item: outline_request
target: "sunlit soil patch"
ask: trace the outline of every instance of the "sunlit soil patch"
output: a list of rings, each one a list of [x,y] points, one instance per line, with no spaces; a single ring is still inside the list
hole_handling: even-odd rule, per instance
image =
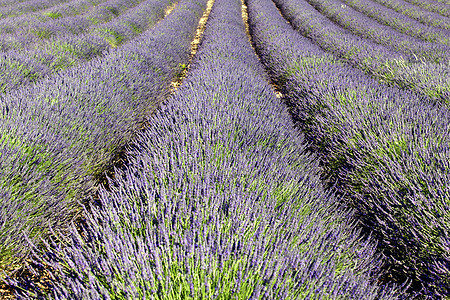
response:
[[[165,17],[169,15],[175,8],[177,6],[177,2],[174,3],[165,9]]]
[[[191,43],[191,54],[188,65],[183,64],[179,66],[180,70],[179,76],[171,83],[171,92],[174,92],[181,84],[183,80],[187,75],[189,69],[193,58],[197,51],[200,43],[202,39],[203,34],[205,30],[207,21],[214,3],[214,0],[209,0],[207,3],[207,7],[204,13],[199,22],[199,23],[194,40]]]

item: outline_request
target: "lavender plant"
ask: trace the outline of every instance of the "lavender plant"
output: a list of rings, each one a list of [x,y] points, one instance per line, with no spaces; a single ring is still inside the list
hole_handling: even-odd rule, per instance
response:
[[[448,63],[450,56],[450,47],[445,45],[440,45],[433,43],[423,41],[398,32],[390,27],[380,24],[376,21],[355,10],[351,7],[346,6],[341,0],[306,0],[312,5],[320,11],[324,15],[344,28],[348,29],[352,33],[374,41],[379,44],[392,48],[408,57],[413,55],[419,59],[439,63]]]
[[[447,18],[435,13],[430,12],[402,0],[374,0],[374,1],[394,10],[418,21],[424,24],[448,30],[450,30],[450,20]]]
[[[286,96],[294,117],[310,144],[310,149],[318,154],[322,162],[322,178],[343,197],[344,203],[358,210],[357,216],[366,232],[373,234],[380,242],[379,249],[390,259],[385,278],[392,276],[402,280],[406,278],[413,280],[413,289],[407,297],[413,298],[414,292],[423,298],[437,299],[448,295],[450,283],[450,235],[448,208],[450,208],[448,150],[449,140],[448,109],[433,105],[424,98],[414,93],[385,86],[364,75],[362,71],[350,67],[294,31],[285,21],[273,4],[264,0],[248,1],[250,26],[255,45],[263,62]]]
[[[290,22],[292,26],[304,35],[312,39],[323,48],[355,66],[360,68],[377,78],[382,82],[417,91],[439,102],[449,104],[450,94],[450,81],[448,62],[438,63],[426,62],[409,57],[370,41],[357,36],[337,25],[321,14],[306,1],[275,0],[283,14]]]
[[[8,18],[15,17],[39,10],[47,9],[47,8],[63,3],[71,1],[69,0],[29,0],[31,1],[26,1],[19,3],[16,5],[10,6],[0,7],[0,18]]]
[[[61,16],[54,20],[49,17],[43,19],[40,13],[36,13],[36,16],[25,16],[11,20],[7,19],[0,23],[0,32],[5,32],[1,38],[0,44],[3,51],[15,49],[28,50],[32,48],[40,47],[55,36],[76,35],[83,33],[94,27],[111,21],[128,10],[143,2],[142,0],[129,1],[117,0],[111,0],[100,4],[96,2],[94,7],[87,12],[83,14],[72,16],[66,16],[73,8],[77,4],[70,2],[71,6],[65,5],[63,9],[53,9],[48,12]]]
[[[420,1],[416,0],[406,0],[406,2],[407,2],[425,9],[432,12],[439,14],[445,17],[450,18],[450,4],[446,3],[441,3],[436,1],[430,0],[424,0]]]
[[[304,140],[293,127],[286,108],[275,96],[248,40],[242,18],[240,1],[216,0],[205,30],[204,37],[185,82],[168,101],[149,121],[149,126],[135,141],[128,152],[130,164],[124,172],[117,170],[116,179],[110,182],[111,191],[100,190],[101,207],[94,207],[82,235],[73,230],[73,244],[66,247],[48,245],[47,262],[60,271],[54,279],[53,292],[45,297],[53,299],[396,299],[400,290],[377,284],[377,269],[381,263],[370,239],[363,240],[352,224],[345,222],[351,213],[339,209],[335,197],[324,191],[318,175],[319,167],[316,158],[305,151]]]
[[[95,190],[96,177],[112,164],[118,152],[131,137],[135,129],[141,126],[145,116],[150,113],[169,92],[170,84],[177,73],[179,63],[187,63],[190,51],[190,44],[194,36],[199,19],[206,3],[186,0],[179,4],[174,12],[153,28],[142,34],[140,39],[131,42],[104,57],[96,59],[86,64],[71,68],[54,76],[49,77],[35,85],[24,87],[1,96],[0,149],[0,186],[4,195],[0,202],[0,266],[2,270],[10,260],[19,261],[29,252],[24,236],[28,236],[33,243],[51,236],[50,228],[63,231],[70,226],[70,219],[75,218],[81,210],[77,201]],[[10,209],[18,206],[17,210]]]
[[[25,1],[28,1],[26,0],[18,0],[13,2],[9,0],[1,0],[0,2],[0,6],[5,6],[16,5]]]
[[[96,57],[105,55],[112,49],[139,36],[142,32],[156,24],[165,14],[165,9],[171,4],[170,0],[149,0],[144,2],[109,22],[105,24],[100,24],[92,29],[92,31],[80,35],[68,34],[53,38],[46,42],[38,48],[24,53],[16,51],[9,51],[0,58],[0,63],[5,66],[5,73],[0,75],[0,90],[7,92],[24,85],[36,82],[45,77],[81,63],[88,61]],[[120,0],[123,4],[130,1]]]
[[[426,41],[439,43],[441,44],[450,45],[450,31],[422,24],[422,23],[386,7],[371,0],[344,0],[345,4],[385,25],[389,26],[403,33]]]

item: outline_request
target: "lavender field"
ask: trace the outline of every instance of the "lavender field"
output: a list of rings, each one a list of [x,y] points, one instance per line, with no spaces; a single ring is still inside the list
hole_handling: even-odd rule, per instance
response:
[[[0,0],[0,299],[378,299],[450,299],[450,0]]]

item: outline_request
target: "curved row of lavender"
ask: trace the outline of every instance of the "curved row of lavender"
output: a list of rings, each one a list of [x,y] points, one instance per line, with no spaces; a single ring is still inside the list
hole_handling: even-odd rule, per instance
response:
[[[0,7],[0,18],[7,18],[16,17],[22,15],[40,10],[44,10],[53,6],[59,5],[62,3],[66,3],[75,0],[31,0],[29,1],[21,2],[16,5]]]
[[[310,38],[321,47],[334,54],[352,65],[362,69],[380,80],[380,81],[417,91],[439,102],[450,105],[450,70],[447,62],[438,64],[424,61],[409,57],[366,39],[364,39],[337,25],[319,12],[305,0],[296,1],[292,0],[273,0],[294,28],[304,35]]]
[[[122,13],[128,9],[138,4],[143,1],[130,1],[125,3],[118,0],[92,2],[90,6],[81,3],[85,2],[90,3],[90,1],[81,1],[71,2],[65,5],[61,8],[56,8],[37,13],[34,15],[27,15],[12,19],[6,19],[0,20],[0,50],[5,51],[15,49],[23,50],[28,49],[37,44],[58,34],[62,34],[68,32],[78,34],[87,30],[91,26],[109,21]]]
[[[345,4],[385,25],[389,26],[403,33],[426,41],[439,43],[441,44],[450,45],[450,31],[422,24],[420,22],[402,14],[384,6],[371,0],[343,0]]]
[[[354,34],[373,41],[388,48],[391,48],[400,53],[406,58],[415,57],[420,61],[424,60],[437,63],[444,63],[448,65],[450,62],[450,46],[438,44],[417,39],[401,33],[389,26],[383,25],[348,6],[342,0],[306,0],[321,13],[337,24]]]
[[[437,13],[448,18],[450,18],[450,4],[442,3],[432,0],[405,0],[405,1],[414,5],[416,5],[429,11]]]
[[[14,1],[8,0],[0,0],[0,6],[7,6],[16,5],[22,2],[27,1],[29,0],[18,0]]]
[[[416,6],[402,0],[372,0],[394,10],[418,21],[424,24],[448,30],[450,30],[450,20],[447,18],[438,14],[428,11]]]
[[[29,28],[32,24],[46,22],[53,22],[56,20],[72,16],[83,14],[89,11],[101,3],[108,2],[105,0],[77,0],[66,3],[62,3],[41,11],[38,11],[18,17],[12,18],[0,19],[0,33],[3,34],[11,33]]]
[[[49,228],[63,230],[70,226],[70,221],[81,209],[76,199],[82,199],[96,189],[96,178],[112,165],[119,152],[147,116],[169,92],[171,81],[180,74],[180,65],[188,62],[192,41],[206,2],[190,1],[181,1],[174,11],[154,27],[136,39],[107,55],[49,77],[35,85],[27,86],[0,96],[0,186],[2,193],[0,205],[0,267],[4,267],[8,260],[18,260],[29,251],[23,235],[27,235],[35,242],[49,235]]]
[[[139,37],[145,30],[153,26],[164,17],[166,8],[173,3],[172,0],[147,0],[126,11],[109,22],[96,26],[86,33],[78,35],[74,34],[66,34],[52,38],[38,48],[27,51],[10,51],[0,54],[0,64],[2,71],[0,75],[0,91],[8,92],[22,86],[37,82],[45,77],[63,70],[88,61],[96,57],[105,55],[112,49],[117,47],[126,42]],[[123,3],[132,2],[129,0],[118,0]]]
[[[48,262],[61,272],[55,274],[52,299],[342,299],[396,299],[399,291],[378,285],[376,273],[381,263],[380,258],[373,255],[374,247],[369,240],[363,240],[347,219],[351,213],[339,210],[336,198],[324,191],[318,175],[319,165],[315,157],[307,153],[302,138],[294,128],[286,108],[276,97],[249,42],[241,14],[241,2],[237,0],[215,0],[199,50],[186,79],[174,95],[150,118],[148,128],[137,138],[129,153],[129,168],[116,173],[116,180],[110,182],[111,191],[100,190],[101,207],[87,213],[88,225],[82,238],[75,229],[73,245],[66,248],[56,247],[45,255],[54,259]]]
[[[393,275],[396,280],[409,278],[421,295],[436,299],[450,292],[450,214],[450,164],[450,130],[448,109],[427,104],[427,100],[414,93],[380,84],[359,70],[350,67],[293,30],[269,0],[251,0],[248,5],[250,26],[255,44],[262,60],[290,104],[294,117],[310,144],[310,148],[321,158],[324,180],[341,194],[346,204],[358,210],[358,219],[364,227],[380,241],[379,249],[387,256],[390,264],[386,271],[386,278]]]

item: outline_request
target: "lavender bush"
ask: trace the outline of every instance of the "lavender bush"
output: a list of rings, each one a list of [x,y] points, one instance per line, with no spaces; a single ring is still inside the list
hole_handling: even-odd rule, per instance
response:
[[[380,243],[379,249],[388,257],[390,263],[386,276],[394,276],[398,280],[413,279],[413,287],[419,296],[438,299],[448,295],[450,283],[450,246],[450,226],[448,211],[450,207],[449,170],[449,109],[434,105],[419,95],[383,85],[368,77],[361,71],[350,67],[294,31],[285,21],[272,3],[264,0],[248,1],[250,26],[255,44],[262,60],[290,104],[294,118],[310,143],[310,148],[318,154],[322,162],[323,179],[341,195],[347,205],[358,210],[358,219],[367,231],[376,236]],[[414,298],[412,293],[407,298]]]
[[[344,28],[348,29],[352,33],[374,41],[379,44],[390,47],[408,57],[412,55],[416,56],[419,60],[425,60],[438,63],[448,63],[450,56],[450,47],[420,40],[398,32],[390,27],[380,24],[376,21],[355,10],[351,7],[346,6],[341,0],[306,0],[312,5],[320,11],[324,15]]]
[[[181,87],[149,121],[149,127],[137,138],[129,152],[130,167],[116,175],[116,180],[110,182],[111,191],[101,190],[100,197],[101,205],[88,214],[88,225],[82,237],[75,229],[71,246],[47,252],[48,262],[61,271],[54,281],[53,293],[45,297],[54,299],[396,299],[400,291],[377,284],[376,272],[382,261],[373,254],[374,248],[370,240],[363,240],[352,224],[345,222],[350,214],[339,209],[335,197],[324,191],[317,173],[319,166],[315,157],[306,152],[303,139],[292,126],[287,110],[278,100],[268,84],[262,68],[248,40],[242,19],[240,1],[216,0],[210,16],[202,43],[186,80]]]
[[[419,21],[424,24],[448,30],[450,30],[450,20],[447,18],[438,14],[428,11],[409,3],[402,0],[374,0],[374,1],[394,10],[407,16]]]
[[[0,199],[0,268],[12,260],[18,260],[26,255],[29,250],[23,236],[27,234],[34,243],[50,235],[49,228],[63,231],[70,226],[70,221],[81,210],[77,200],[94,191],[96,177],[112,164],[118,152],[131,137],[135,129],[141,126],[145,116],[155,109],[159,101],[167,96],[171,82],[179,73],[179,65],[187,63],[190,52],[190,45],[206,2],[186,1],[180,3],[175,11],[153,28],[142,34],[140,39],[127,44],[106,56],[49,77],[35,85],[24,87],[1,96],[0,107],[1,116],[0,129],[0,187],[5,196]],[[19,209],[10,210],[11,206]]]
[[[344,0],[345,4],[350,6],[354,9],[374,19],[382,24],[389,26],[401,32],[421,39],[427,41],[450,45],[450,31],[422,24],[422,23],[386,7],[371,0]]]
[[[448,62],[438,63],[425,62],[413,57],[409,57],[368,40],[359,37],[337,25],[321,14],[306,1],[275,0],[283,14],[290,22],[294,28],[304,35],[310,38],[321,47],[378,78],[380,81],[417,91],[435,100],[446,104],[450,104],[450,80]]]
[[[406,0],[406,2],[416,5],[429,11],[434,12],[448,18],[450,18],[450,4],[448,3],[441,3],[437,1],[431,0],[420,0],[422,1],[414,0]]]
[[[6,0],[0,0],[0,6],[5,6],[16,5],[25,1],[29,1],[27,0],[18,0],[14,1]]]
[[[31,1],[26,1],[10,6],[0,7],[0,18],[7,18],[16,17],[27,13],[34,12],[38,10],[42,10],[62,3],[69,2],[69,0],[29,0]]]
[[[115,18],[121,15],[144,1],[142,0],[127,1],[121,0],[111,0],[100,4],[98,3],[91,9],[87,12],[79,15],[62,17],[65,16],[64,11],[54,9],[46,13],[51,13],[53,17],[62,16],[55,19],[48,17],[43,19],[39,13],[36,17],[25,16],[11,20],[7,19],[0,23],[0,32],[5,32],[1,37],[0,46],[3,51],[19,49],[23,51],[40,47],[56,37],[60,37],[66,35],[79,35],[95,27],[111,21]],[[63,7],[68,11],[73,7]],[[72,1],[70,4],[75,5]]]
[[[4,53],[0,60],[0,64],[4,66],[5,73],[0,74],[0,90],[4,92],[10,91],[20,86],[36,82],[41,79],[52,74],[76,65],[90,60],[98,56],[106,55],[111,49],[119,46],[126,42],[138,37],[142,32],[151,27],[164,17],[166,8],[171,4],[170,0],[146,0],[132,9],[128,10],[116,18],[105,24],[99,24],[86,33],[78,35],[74,34],[66,34],[52,38],[44,43],[39,47],[28,52],[16,51],[15,50]],[[131,1],[119,0],[124,6],[126,2],[130,3]]]

